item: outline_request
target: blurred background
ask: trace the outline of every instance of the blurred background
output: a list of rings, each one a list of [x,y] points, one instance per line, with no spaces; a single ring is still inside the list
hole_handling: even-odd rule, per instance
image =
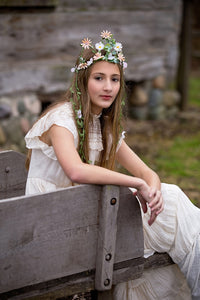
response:
[[[188,195],[195,204],[200,206],[200,2],[196,0],[92,0],[0,0],[0,150],[11,149],[25,153],[24,136],[45,107],[58,99],[68,88],[71,78],[71,69],[74,65],[74,61],[79,53],[81,40],[85,37],[91,38],[93,42],[99,42],[101,30],[107,30],[112,32],[116,40],[123,43],[123,51],[129,63],[125,73],[125,78],[127,86],[127,102],[126,113],[127,117],[126,134],[127,142],[141,158],[145,160],[151,167],[159,173],[162,181],[178,184]]]

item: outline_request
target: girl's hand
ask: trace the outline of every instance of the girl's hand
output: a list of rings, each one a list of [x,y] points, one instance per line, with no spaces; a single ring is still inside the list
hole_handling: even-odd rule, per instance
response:
[[[156,189],[157,188],[151,188],[150,195],[149,195],[152,200],[150,201],[149,206],[151,209],[151,211],[155,211],[157,215],[162,212],[164,208],[164,204],[162,196],[161,191]]]
[[[158,214],[162,212],[164,208],[164,205],[162,195],[160,191],[155,188],[150,188],[146,183],[141,189],[136,192],[135,193],[135,194],[138,198],[140,202],[144,213],[148,212],[147,211],[147,202],[151,210],[151,215],[149,221],[148,220],[149,225],[152,225],[156,218]]]

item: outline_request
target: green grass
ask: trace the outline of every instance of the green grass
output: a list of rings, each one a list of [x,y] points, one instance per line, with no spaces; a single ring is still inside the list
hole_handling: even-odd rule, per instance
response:
[[[200,133],[199,133],[189,137],[177,137],[172,141],[171,145],[164,149],[162,147],[160,150],[157,157],[155,158],[155,162],[157,170],[165,174],[166,176],[172,174],[176,177],[186,177],[191,178],[192,176],[196,180],[200,178]]]
[[[183,190],[188,191],[195,191],[200,193],[200,132],[189,137],[182,137],[184,136],[176,137],[173,141],[172,139],[171,145],[164,148],[160,148],[153,162],[154,167],[155,171],[159,174],[162,182],[174,183],[180,186]],[[199,201],[199,197],[195,196],[191,196],[191,201],[198,206],[200,205]],[[148,164],[146,158],[145,160]]]
[[[189,82],[189,104],[191,104],[191,105],[200,107],[200,76],[194,76],[194,75],[190,77]]]

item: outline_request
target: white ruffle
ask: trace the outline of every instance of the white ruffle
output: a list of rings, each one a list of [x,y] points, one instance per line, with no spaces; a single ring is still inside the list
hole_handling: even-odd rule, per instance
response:
[[[30,149],[41,149],[44,154],[51,159],[57,160],[53,147],[48,145],[40,140],[39,137],[41,137],[43,133],[49,130],[52,125],[56,125],[67,128],[74,136],[75,147],[78,148],[78,139],[79,139],[77,130],[73,115],[72,103],[68,102],[63,104],[54,108],[47,113],[35,123],[31,129],[25,137],[26,146]],[[92,115],[92,120],[89,127],[89,158],[92,164],[99,160],[100,153],[103,149],[102,137],[101,130],[100,120],[99,119],[101,114],[99,115]],[[118,150],[124,137],[122,133],[117,149]]]
[[[123,131],[119,140],[117,147],[116,152],[118,151],[121,145],[123,140],[124,140],[125,136],[125,131]]]
[[[31,129],[27,134],[25,137],[26,144],[27,148],[32,149],[41,149],[45,155],[54,160],[57,160],[53,147],[48,145],[40,140],[39,137],[45,132],[49,130],[52,125],[56,125],[67,128],[72,134],[73,134],[76,147],[77,147],[78,141],[78,135],[75,123],[73,117],[73,113],[71,105],[71,103],[67,102],[62,105],[53,109],[46,114],[35,123]]]

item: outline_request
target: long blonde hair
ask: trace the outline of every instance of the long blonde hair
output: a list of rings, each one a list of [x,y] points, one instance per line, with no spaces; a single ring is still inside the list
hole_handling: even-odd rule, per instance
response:
[[[125,90],[123,70],[122,66],[119,63],[118,65],[120,73],[120,88],[117,96],[115,100],[109,108],[103,109],[102,114],[100,118],[102,137],[103,149],[100,157],[99,166],[105,167],[109,169],[114,169],[115,162],[115,158],[117,146],[122,129],[123,115],[122,110],[125,94]],[[90,98],[89,97],[87,88],[88,84],[88,80],[91,72],[91,66],[85,69],[82,69],[75,73],[72,79],[71,85],[64,96],[59,102],[72,101],[73,103],[73,107],[78,110],[81,102],[82,111],[84,122],[84,127],[85,135],[84,142],[83,146],[84,156],[83,162],[89,162],[89,128],[92,118]],[[90,49],[85,49],[81,54],[83,58],[87,61],[94,56],[94,52]],[[58,101],[49,106],[43,113],[40,118],[43,116],[56,105],[57,105]],[[26,166],[28,170],[29,166],[31,155],[31,150],[29,150],[27,155]],[[78,100],[77,93],[71,91],[77,90],[77,86],[80,93]],[[75,114],[74,110],[74,117],[76,124],[78,130],[79,130]],[[80,61],[79,57],[77,58],[76,65],[80,65]],[[81,150],[80,149],[80,140],[77,151]],[[103,55],[103,49],[102,52]]]

